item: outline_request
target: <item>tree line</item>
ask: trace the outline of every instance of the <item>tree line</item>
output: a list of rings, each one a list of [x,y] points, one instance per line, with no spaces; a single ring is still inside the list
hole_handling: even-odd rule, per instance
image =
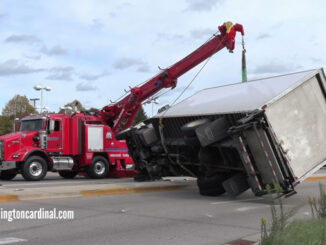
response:
[[[5,106],[2,111],[2,115],[0,117],[0,135],[3,135],[12,132],[14,127],[14,122],[16,118],[20,118],[27,115],[34,114],[38,114],[38,112],[29,102],[28,98],[24,95],[15,95]],[[75,100],[71,102],[64,105],[64,107],[71,107],[72,109],[76,109],[81,112],[89,112],[96,113],[100,111],[96,108],[91,108],[87,110],[85,109],[80,101]],[[145,112],[142,107],[141,108],[133,124],[135,124],[148,118]],[[60,109],[57,113],[65,113],[65,109]]]

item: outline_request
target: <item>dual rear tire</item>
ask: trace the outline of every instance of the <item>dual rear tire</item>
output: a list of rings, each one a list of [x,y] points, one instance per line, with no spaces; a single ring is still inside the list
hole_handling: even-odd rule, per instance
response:
[[[199,177],[197,180],[197,184],[199,191],[200,194],[204,196],[217,196],[221,195],[225,193],[225,190],[222,184],[227,178],[226,177],[224,174],[218,174],[213,176],[207,177]]]

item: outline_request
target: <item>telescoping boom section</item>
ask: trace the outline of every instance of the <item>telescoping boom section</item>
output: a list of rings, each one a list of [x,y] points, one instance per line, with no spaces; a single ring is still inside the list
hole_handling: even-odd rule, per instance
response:
[[[244,30],[241,24],[232,25],[232,22],[225,22],[224,24],[218,27],[220,34],[214,36],[197,49],[184,58],[168,68],[164,69],[159,73],[141,86],[131,88],[130,93],[121,100],[113,104],[104,107],[99,114],[105,123],[111,126],[114,133],[116,133],[126,128],[130,127],[136,116],[141,106],[142,102],[155,94],[163,88],[174,88],[177,84],[177,79],[185,73],[225,47],[231,52],[232,52],[235,46],[235,40],[236,32],[240,32],[244,36]]]

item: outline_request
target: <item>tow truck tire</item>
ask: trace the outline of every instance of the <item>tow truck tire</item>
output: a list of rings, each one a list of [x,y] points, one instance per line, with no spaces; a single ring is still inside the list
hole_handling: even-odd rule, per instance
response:
[[[66,179],[72,179],[77,176],[78,172],[74,171],[58,171],[59,176],[60,176]]]
[[[199,190],[200,195],[207,196],[217,196],[221,195],[225,193],[225,189],[224,189],[222,184],[226,177],[222,175],[215,175],[217,176],[205,177],[200,177],[197,179],[197,183]]]
[[[38,181],[42,180],[45,176],[47,172],[48,168],[48,166],[46,162],[42,157],[38,156],[31,156],[23,163],[22,168],[22,175],[25,180],[32,181]]]
[[[1,171],[0,175],[0,179],[3,180],[12,180],[17,174],[17,172],[12,170],[4,170],[2,171]]]
[[[90,177],[95,179],[106,178],[109,172],[109,164],[106,158],[105,158],[101,156],[95,156],[93,159],[92,164],[88,167],[87,172],[89,176]]]

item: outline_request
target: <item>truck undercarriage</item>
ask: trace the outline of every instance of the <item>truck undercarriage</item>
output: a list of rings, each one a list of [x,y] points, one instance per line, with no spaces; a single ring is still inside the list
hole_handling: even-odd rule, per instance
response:
[[[293,191],[292,180],[284,160],[279,153],[279,149],[273,148],[268,144],[268,148],[260,143],[263,139],[266,145],[273,138],[261,111],[250,114],[241,114],[219,115],[196,117],[170,118],[164,118],[163,122],[158,118],[153,118],[147,121],[142,125],[124,132],[120,136],[126,137],[129,151],[135,162],[137,168],[142,173],[135,177],[135,180],[157,179],[166,176],[188,175],[198,178],[198,185],[201,195],[220,195],[226,191],[233,196],[237,195],[251,187],[256,196],[265,194],[266,185],[272,185],[279,183],[286,194]],[[275,157],[274,164],[266,152]],[[253,148],[249,148],[250,144],[258,144]],[[254,156],[250,149],[255,149]],[[281,170],[279,167],[275,170],[276,166],[283,166]],[[256,134],[255,139],[252,134]],[[273,168],[273,173],[269,170]],[[275,163],[283,163],[280,165]]]
[[[273,77],[246,83],[242,83],[203,90],[141,124],[123,131],[117,135],[117,139],[126,139],[130,154],[140,174],[134,178],[138,180],[151,180],[167,176],[185,175],[197,177],[197,182],[201,195],[219,195],[226,192],[233,197],[250,188],[257,197],[266,193],[270,190],[280,189],[283,194],[288,195],[295,194],[294,187],[305,178],[320,168],[324,163],[325,155],[322,147],[325,143],[324,137],[325,127],[323,122],[325,115],[325,95],[324,74],[322,70],[314,70]],[[235,101],[235,95],[248,93],[246,97],[240,97]],[[212,95],[214,99],[208,97]]]

